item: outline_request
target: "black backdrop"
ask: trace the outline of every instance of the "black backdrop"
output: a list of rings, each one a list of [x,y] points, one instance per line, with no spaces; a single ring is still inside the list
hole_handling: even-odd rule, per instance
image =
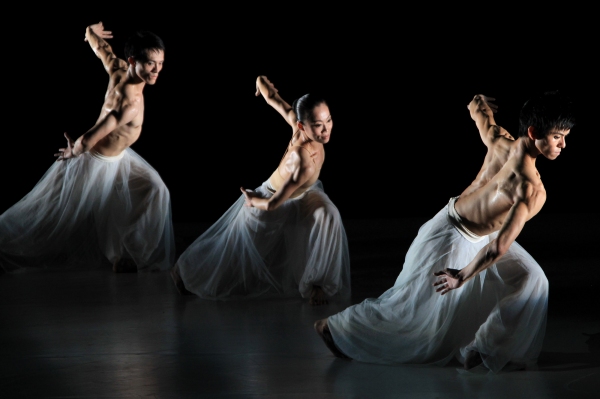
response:
[[[163,38],[167,47],[165,67],[156,84],[145,88],[146,114],[142,135],[132,148],[153,165],[171,191],[174,222],[213,222],[239,197],[239,187],[255,188],[268,178],[282,156],[292,129],[260,98],[254,97],[254,81],[260,73],[268,76],[288,102],[312,90],[323,91],[328,99],[334,120],[332,139],[326,147],[326,161],[320,178],[344,218],[431,216],[474,179],[486,151],[465,105],[479,92],[497,98],[497,122],[516,135],[519,108],[534,91],[556,89],[571,91],[579,105],[580,121],[567,140],[567,148],[555,162],[540,158],[537,164],[549,195],[543,213],[595,212],[597,172],[598,133],[592,129],[598,84],[592,29],[582,21],[587,11],[554,10],[553,15],[499,16],[494,12],[452,9],[412,10],[376,8],[339,10],[307,4],[286,9],[227,4],[206,6],[149,3],[136,5],[118,15],[111,9],[89,11],[59,4],[47,9],[22,7],[22,11],[12,16],[14,27],[5,32],[4,85],[4,126],[3,189],[0,198],[0,213],[21,198],[33,187],[54,160],[53,154],[64,144],[63,131],[77,137],[93,125],[99,113],[108,77],[83,38],[86,25],[101,21],[116,36],[109,41],[121,58],[126,37],[137,29],[149,29]]]

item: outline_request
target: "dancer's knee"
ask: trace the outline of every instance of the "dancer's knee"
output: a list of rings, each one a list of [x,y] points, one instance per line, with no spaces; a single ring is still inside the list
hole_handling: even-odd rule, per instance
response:
[[[547,293],[549,289],[549,283],[548,279],[543,270],[538,264],[536,267],[527,267],[526,277],[522,279],[523,281],[522,283],[523,287],[529,287],[541,293]]]
[[[332,204],[326,203],[324,202],[314,209],[313,214],[314,218],[317,220],[332,222],[337,221],[335,220],[340,220],[339,210]]]
[[[547,292],[549,289],[549,283],[548,279],[544,273],[543,272],[537,276],[537,284],[540,288],[542,290]]]
[[[151,174],[145,182],[145,186],[143,191],[145,196],[148,200],[153,199],[169,199],[170,195],[169,191],[165,184],[162,180],[158,175]]]
[[[539,265],[535,265],[537,266],[529,269],[529,278],[539,286],[541,287],[545,287],[547,288],[549,284],[548,279],[543,270]]]

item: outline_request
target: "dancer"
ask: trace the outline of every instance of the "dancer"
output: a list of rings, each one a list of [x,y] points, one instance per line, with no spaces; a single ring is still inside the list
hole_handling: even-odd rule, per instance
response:
[[[528,100],[521,110],[519,138],[515,138],[495,123],[493,98],[477,94],[467,106],[488,151],[481,169],[473,182],[457,197],[451,198],[448,204],[423,226],[407,252],[403,268],[394,285],[378,298],[369,298],[325,319],[315,321],[314,328],[335,356],[367,362],[387,364],[446,364],[456,357],[468,371],[478,366],[496,373],[505,368],[525,368],[535,365],[542,346],[547,313],[548,281],[541,267],[515,240],[528,220],[539,212],[546,200],[546,193],[535,164],[538,155],[555,160],[566,146],[565,140],[575,122],[568,97],[558,92],[547,92]]]
[[[104,30],[104,25],[100,22],[86,27],[85,39],[102,63],[110,78],[99,117],[93,127],[73,141],[66,132],[67,146],[55,154],[57,160],[29,193],[0,216],[0,264],[6,272],[45,268],[88,268],[111,264],[114,272],[128,272],[158,270],[168,270],[174,262],[174,243],[169,192],[157,172],[129,147],[140,137],[144,115],[143,87],[155,84],[164,62],[164,42],[152,32],[139,32],[129,38],[125,45],[127,61],[117,58],[106,39],[112,38],[112,32]]]
[[[290,105],[281,98],[273,84],[264,75],[256,79],[256,96],[261,96],[292,126],[292,136],[282,159],[270,178],[254,191],[241,187],[242,194],[222,217],[191,244],[179,258],[171,273],[180,293],[193,293],[202,298],[218,300],[281,296],[301,296],[308,299],[311,305],[324,305],[332,297],[348,298],[350,293],[349,254],[346,233],[338,210],[323,190],[319,175],[325,158],[324,145],[329,142],[333,123],[329,108],[325,100],[312,94],[306,94]]]

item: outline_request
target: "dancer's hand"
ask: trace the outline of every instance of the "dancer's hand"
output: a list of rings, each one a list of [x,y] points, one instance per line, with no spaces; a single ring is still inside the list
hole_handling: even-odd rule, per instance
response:
[[[497,113],[498,106],[491,102],[497,100],[494,98],[490,97],[480,94],[479,94],[474,97],[479,100],[479,105],[481,112],[485,113],[486,111],[486,106],[485,108],[486,104],[492,112],[493,113]]]
[[[262,79],[269,90],[273,94],[278,92],[278,89],[276,89],[273,83],[269,81],[267,77],[263,75],[260,75],[261,79]],[[257,79],[255,96],[260,96],[261,94],[261,92],[259,88],[258,80]]]
[[[255,192],[246,190],[242,187],[240,187],[240,189],[244,195],[245,197],[245,202],[244,206],[247,207],[253,207],[252,203],[252,199],[253,197],[257,197],[257,195]]]
[[[458,288],[462,286],[464,282],[462,278],[459,273],[460,270],[456,269],[447,268],[443,270],[438,272],[434,272],[434,275],[438,277],[437,281],[433,285],[437,287],[436,291],[443,295],[450,291]]]
[[[108,39],[113,38],[112,33],[112,31],[105,31],[103,25],[101,21],[95,24],[91,25],[90,24],[90,28],[94,34],[103,39]],[[88,42],[87,41],[87,37],[84,37],[84,41]]]
[[[67,147],[65,148],[59,148],[59,152],[54,154],[57,158],[57,161],[60,161],[71,158],[74,158],[73,152],[74,142],[66,132],[65,131],[64,135],[67,140]]]

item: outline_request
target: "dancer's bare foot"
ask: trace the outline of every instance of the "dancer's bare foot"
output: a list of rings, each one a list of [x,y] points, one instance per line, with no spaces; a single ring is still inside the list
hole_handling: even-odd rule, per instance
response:
[[[327,323],[327,319],[322,319],[315,322],[314,325],[315,330],[324,341],[326,345],[333,354],[337,357],[345,359],[352,359],[340,351],[337,347],[334,342],[330,331]]]
[[[470,350],[467,354],[465,358],[464,367],[465,370],[469,370],[474,368],[478,366],[483,363],[483,360],[479,352],[474,350]]]
[[[178,272],[178,268],[179,267],[175,266],[171,268],[170,273],[173,280],[178,291],[181,295],[193,295],[193,293],[186,289],[182,280]]]
[[[118,273],[136,273],[137,271],[137,266],[135,262],[131,259],[125,258],[118,258],[113,264],[113,272]]]
[[[328,301],[326,295],[320,286],[313,286],[310,297],[309,301],[309,305],[316,306],[318,306],[328,304]]]

